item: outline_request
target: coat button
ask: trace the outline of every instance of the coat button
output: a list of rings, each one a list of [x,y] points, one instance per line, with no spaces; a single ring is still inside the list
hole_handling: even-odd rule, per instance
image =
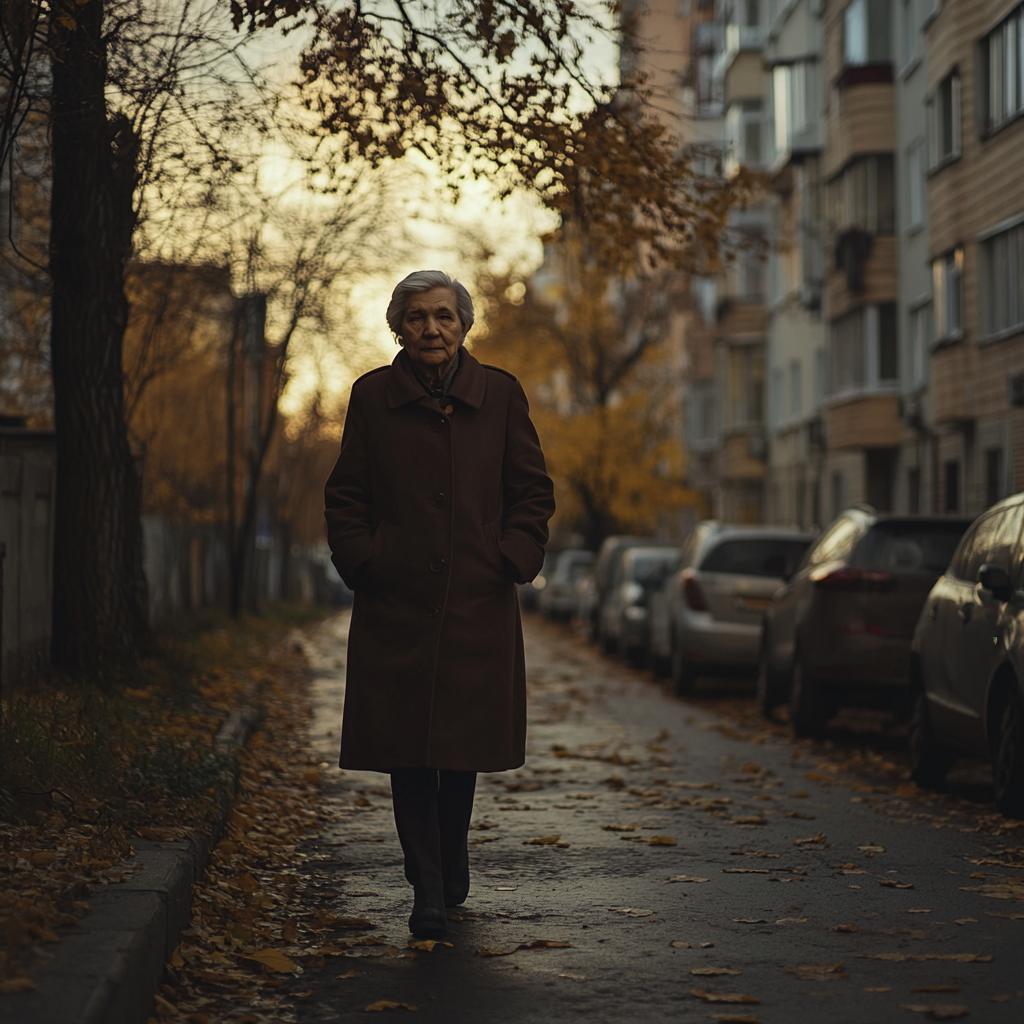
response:
[[[434,573],[439,573],[444,570],[446,563],[445,559],[441,558],[433,560],[430,564],[430,570]]]
[[[443,507],[448,501],[447,497],[443,492],[439,492],[432,497],[432,504],[437,508]]]
[[[447,422],[445,418],[441,416],[438,416],[432,419],[431,426],[434,432],[440,433],[444,428]]]
[[[428,617],[432,618],[437,616],[441,611],[441,606],[436,607],[428,613]]]

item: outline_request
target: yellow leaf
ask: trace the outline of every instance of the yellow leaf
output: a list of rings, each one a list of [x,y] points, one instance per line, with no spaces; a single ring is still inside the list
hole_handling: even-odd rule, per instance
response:
[[[337,979],[350,979],[354,978],[358,976],[354,970],[351,970],[346,973],[336,976]]]
[[[816,843],[825,841],[826,837],[824,833],[821,833],[814,836],[794,841],[794,845],[801,845],[809,843]]]
[[[693,989],[690,994],[707,1002],[720,1003],[751,1004],[760,1004],[760,1000],[749,995],[737,993],[714,993],[699,989]]]
[[[653,836],[648,841],[648,845],[656,845],[673,846],[677,845],[676,840],[665,836]]]
[[[560,835],[553,835],[555,836],[540,837],[523,841],[523,845],[554,845],[560,841],[561,837]]]
[[[267,948],[242,958],[252,960],[260,963],[270,971],[280,973],[298,973],[299,967],[288,956],[279,950],[272,948]]]
[[[185,962],[180,952],[180,947],[175,949],[172,953],[170,962],[173,967],[182,967]]]
[[[369,1005],[364,1008],[366,1012],[394,1011],[399,1010],[414,1011],[418,1011],[418,1006],[411,1004],[386,1000],[380,1000]]]

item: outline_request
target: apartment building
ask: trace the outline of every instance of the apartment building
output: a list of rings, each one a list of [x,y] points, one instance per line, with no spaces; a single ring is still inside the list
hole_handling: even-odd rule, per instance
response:
[[[823,394],[826,329],[822,313],[824,279],[822,239],[822,117],[824,97],[821,62],[823,39],[819,2],[798,0],[784,4],[772,3],[764,53],[771,127],[768,168],[772,225],[766,340],[769,424],[767,518],[770,522],[806,526],[820,522],[825,438],[821,410]]]
[[[1019,168],[1024,151],[1024,6],[1017,0],[948,0],[929,12],[925,32],[927,51],[928,170],[927,174],[928,262],[931,275],[931,301],[929,317],[931,414],[934,426],[931,450],[935,479],[935,502],[940,511],[975,514],[1005,494],[1024,489],[1024,175]]]

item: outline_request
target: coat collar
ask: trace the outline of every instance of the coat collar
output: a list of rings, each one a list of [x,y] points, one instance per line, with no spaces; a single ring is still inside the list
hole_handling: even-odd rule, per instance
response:
[[[403,348],[396,356],[388,372],[386,390],[389,408],[396,408],[422,399],[435,409],[437,402],[426,394],[414,371],[410,358]],[[447,397],[454,398],[475,409],[481,408],[486,389],[486,372],[481,364],[464,347],[460,353],[460,364],[454,378]]]

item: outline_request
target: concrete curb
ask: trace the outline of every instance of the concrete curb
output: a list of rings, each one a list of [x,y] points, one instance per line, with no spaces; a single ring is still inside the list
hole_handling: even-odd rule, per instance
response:
[[[197,833],[183,842],[154,842],[142,839],[132,840],[138,862],[145,867],[128,880],[92,890],[89,911],[76,928],[55,946],[53,959],[37,968],[33,976],[38,988],[33,992],[3,997],[4,1020],[9,1024],[143,1024],[151,1014],[153,998],[165,966],[190,918],[193,882],[200,878],[224,828],[231,799],[225,794],[208,836]],[[221,726],[216,742],[225,753],[244,745],[261,716],[252,708],[233,711]],[[237,769],[226,781],[231,792],[237,788]]]

